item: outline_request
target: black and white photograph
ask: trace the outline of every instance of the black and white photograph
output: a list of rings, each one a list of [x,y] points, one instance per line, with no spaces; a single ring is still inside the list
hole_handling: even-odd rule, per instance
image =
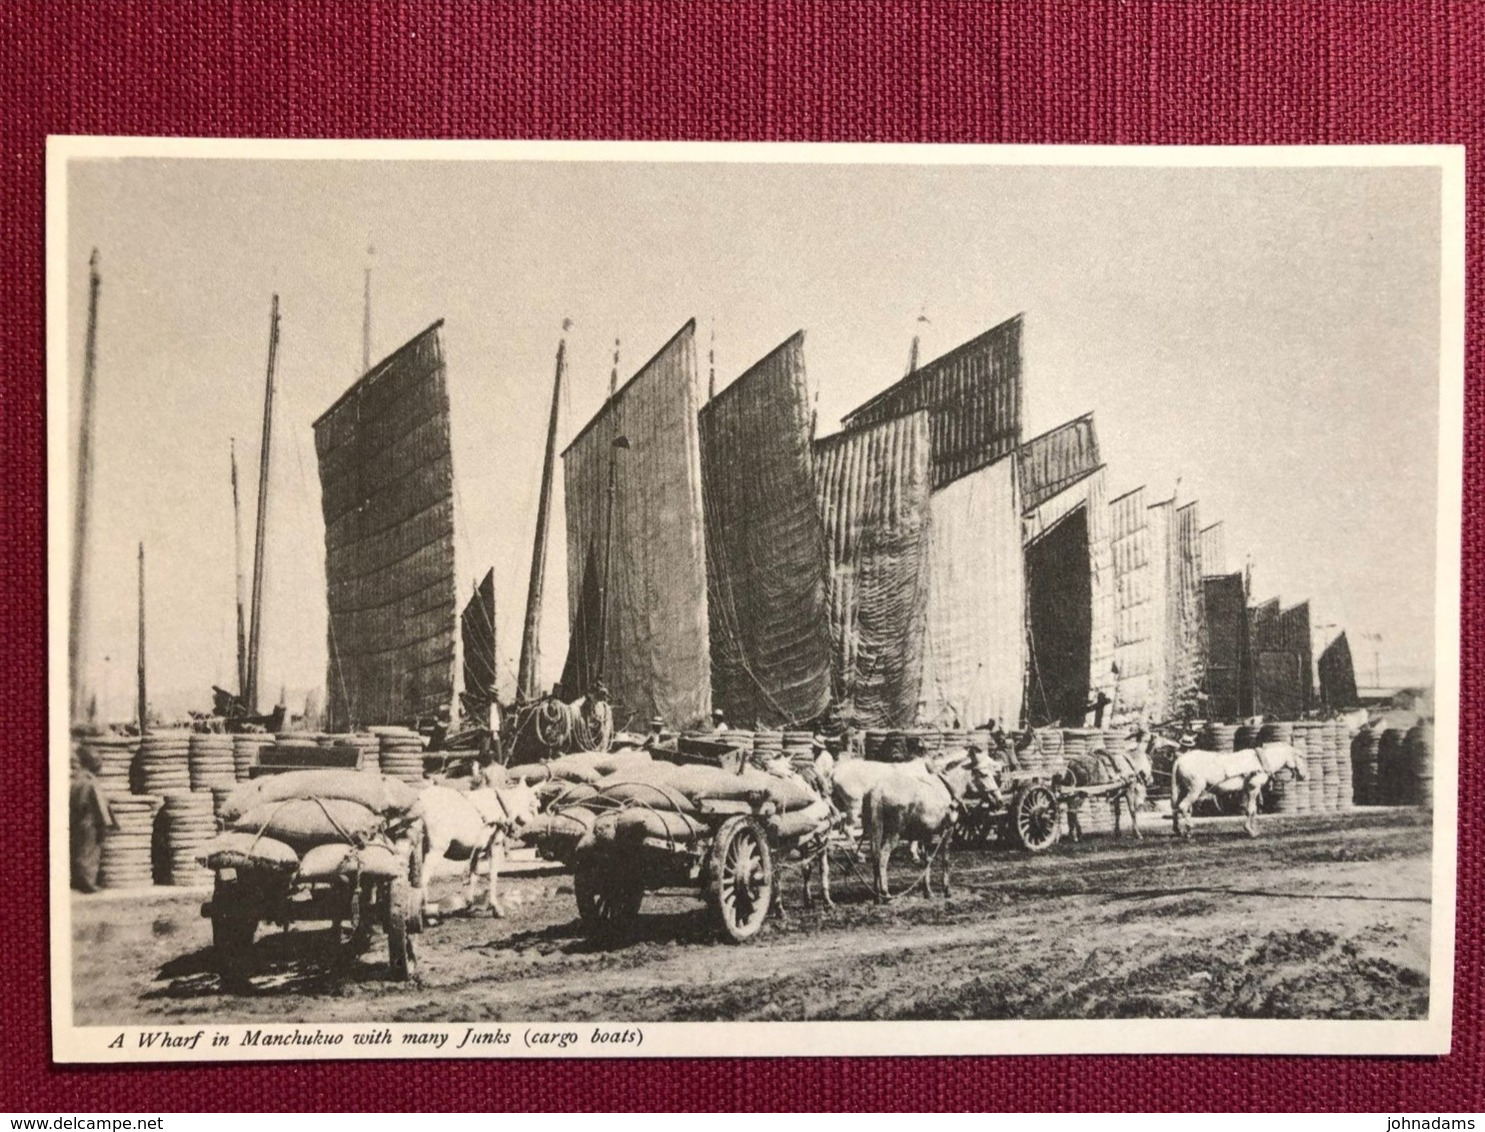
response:
[[[1455,919],[1463,396],[1463,152],[1442,146],[1233,149],[609,143],[278,142],[51,138],[47,222],[53,1056],[59,1061],[1104,1052],[1433,1054],[1449,1051]]]

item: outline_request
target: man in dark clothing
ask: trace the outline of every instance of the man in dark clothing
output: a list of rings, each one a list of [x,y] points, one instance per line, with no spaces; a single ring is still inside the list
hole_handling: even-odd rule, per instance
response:
[[[1104,691],[1100,690],[1093,702],[1088,705],[1086,710],[1094,713],[1093,728],[1102,729],[1105,710],[1112,702]]]
[[[116,825],[104,794],[96,776],[102,768],[96,753],[85,747],[79,752],[78,764],[73,773],[69,795],[71,876],[73,887],[85,893],[98,890],[103,836]]]

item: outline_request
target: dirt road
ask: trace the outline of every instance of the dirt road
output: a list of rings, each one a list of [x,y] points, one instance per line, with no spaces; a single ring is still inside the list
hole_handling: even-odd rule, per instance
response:
[[[1390,811],[1265,819],[1263,837],[1250,842],[1231,820],[1207,821],[1192,842],[1177,842],[1162,825],[1138,844],[1100,836],[1035,857],[994,849],[956,852],[952,900],[914,894],[878,907],[860,881],[837,868],[835,911],[802,912],[796,871],[785,876],[791,915],[742,948],[714,942],[699,900],[685,895],[648,896],[636,939],[613,950],[596,949],[579,932],[569,876],[527,876],[502,881],[512,915],[503,921],[472,914],[449,917],[419,937],[419,977],[403,986],[385,981],[385,950],[377,947],[347,968],[332,962],[326,933],[264,929],[257,947],[263,970],[253,994],[224,994],[212,972],[209,924],[197,914],[200,897],[162,890],[136,899],[74,898],[75,1012],[81,1025],[261,1020],[282,1022],[427,1021],[946,1019],[1163,1017],[1416,1018],[1428,1014],[1430,829],[1426,814]],[[905,888],[914,874],[904,859],[893,880]]]

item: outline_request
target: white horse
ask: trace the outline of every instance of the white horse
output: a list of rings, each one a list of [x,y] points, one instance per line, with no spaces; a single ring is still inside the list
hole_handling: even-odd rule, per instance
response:
[[[1264,784],[1287,769],[1300,782],[1307,778],[1305,760],[1292,745],[1280,743],[1268,743],[1257,748],[1228,752],[1189,750],[1177,759],[1172,769],[1171,814],[1176,835],[1189,836],[1191,831],[1190,812],[1197,800],[1206,792],[1243,794],[1245,816],[1244,828],[1250,837],[1257,837],[1257,809],[1259,795]]]
[[[430,786],[421,792],[425,852],[420,889],[421,907],[436,912],[438,907],[427,902],[428,883],[435,872],[446,875],[461,870],[451,867],[450,862],[466,863],[465,903],[472,902],[476,881],[476,867],[481,856],[488,860],[488,907],[493,916],[502,917],[505,913],[497,898],[497,878],[507,842],[535,820],[540,806],[536,793],[528,784],[505,782],[503,768],[492,767],[499,785],[492,784],[491,777],[482,778],[476,788],[464,792],[444,786]]]

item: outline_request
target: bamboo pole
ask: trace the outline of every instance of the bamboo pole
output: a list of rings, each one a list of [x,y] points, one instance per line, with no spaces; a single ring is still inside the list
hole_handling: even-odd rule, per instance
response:
[[[101,285],[98,250],[94,248],[89,261],[89,302],[85,343],[81,416],[79,430],[75,512],[72,552],[69,616],[69,724],[79,723],[87,707],[86,681],[82,669],[86,661],[88,625],[88,601],[89,517],[92,489],[92,460],[95,396],[97,312]]]

